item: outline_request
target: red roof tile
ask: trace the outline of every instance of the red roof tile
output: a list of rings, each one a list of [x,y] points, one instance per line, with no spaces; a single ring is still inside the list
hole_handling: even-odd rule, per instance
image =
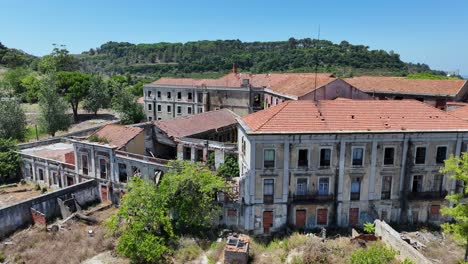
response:
[[[413,79],[409,79],[402,77],[385,77],[364,76],[360,77],[346,78],[344,80],[355,87],[366,92],[379,92],[383,93],[406,94],[426,95],[451,96],[456,96],[467,81],[465,80],[435,80]]]
[[[152,83],[156,85],[168,85],[191,86],[224,87],[241,87],[243,79],[249,79],[249,83],[254,87],[261,88],[268,88],[275,92],[282,94],[299,97],[308,93],[337,79],[328,73],[278,73],[266,74],[230,73],[218,79],[202,79],[180,78],[162,78]]]
[[[362,100],[335,100],[314,102],[298,100],[300,101],[288,101],[284,103],[256,113],[245,116],[241,121],[254,133],[325,133],[348,132],[381,132],[404,131],[427,131],[468,130],[468,123],[431,106],[415,100],[388,101]]]
[[[144,130],[143,128],[126,126],[114,124],[108,124],[103,127],[91,135],[89,136],[96,135],[102,138],[106,138],[109,142],[110,146],[111,145],[117,146],[119,148],[124,147],[127,143],[133,139]]]
[[[174,139],[179,139],[185,137],[202,133],[207,131],[219,129],[228,126],[233,125],[237,123],[236,118],[240,117],[228,109],[220,109],[222,110],[211,111],[198,114],[194,115],[179,117],[172,119],[162,120],[158,121],[154,121],[153,124],[162,130],[170,137]]]

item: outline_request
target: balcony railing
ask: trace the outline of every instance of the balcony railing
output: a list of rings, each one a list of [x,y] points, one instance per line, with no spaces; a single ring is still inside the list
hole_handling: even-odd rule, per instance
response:
[[[436,200],[443,199],[447,196],[448,192],[444,190],[445,191],[436,191],[416,192],[410,192],[407,194],[407,198],[410,200],[429,200],[434,199]]]
[[[320,194],[317,192],[308,192],[301,194],[303,193],[298,194],[296,193],[291,195],[292,201],[295,202],[302,202],[317,203],[321,203],[330,202],[334,200],[334,195],[332,194]]]

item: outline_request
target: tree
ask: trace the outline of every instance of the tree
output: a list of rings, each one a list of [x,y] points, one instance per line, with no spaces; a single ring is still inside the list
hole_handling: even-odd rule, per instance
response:
[[[39,104],[40,112],[38,121],[41,128],[45,131],[52,136],[55,136],[55,133],[60,130],[67,130],[70,126],[70,119],[67,113],[68,108],[66,102],[62,99],[57,92],[57,87],[55,79],[50,74],[42,80],[41,84],[41,88],[39,92]]]
[[[170,209],[175,233],[181,235],[189,235],[203,237],[212,227],[212,221],[217,215],[220,208],[214,201],[217,191],[221,190],[225,185],[224,180],[214,174],[206,167],[199,163],[192,164],[185,161],[174,161],[169,165],[172,167],[164,176],[159,187],[159,191],[166,206]]]
[[[40,81],[35,73],[31,73],[21,79],[21,84],[26,90],[26,99],[29,103],[33,103],[37,102],[38,98],[38,93],[41,86],[41,82]]]
[[[32,72],[28,69],[22,67],[18,67],[18,68],[8,70],[5,74],[4,76],[4,80],[13,90],[15,95],[19,97],[20,96],[24,93],[26,92],[26,88],[22,85],[22,79]]]
[[[4,182],[10,178],[18,176],[20,168],[20,164],[21,160],[18,153],[16,151],[18,150],[15,141],[11,139],[4,139],[0,138],[0,182]]]
[[[117,252],[128,257],[133,261],[140,263],[164,263],[169,261],[170,256],[177,244],[178,237],[183,235],[200,236],[205,232],[212,229],[213,220],[217,215],[219,208],[214,199],[217,191],[224,187],[224,181],[215,175],[201,164],[190,164],[189,162],[175,161],[169,164],[171,168],[162,179],[159,187],[153,182],[134,177],[130,181],[128,194],[124,196],[118,212],[107,221],[107,226],[113,235],[118,236]]]
[[[162,202],[161,197],[154,182],[144,180],[134,176],[129,183],[128,187],[129,191],[123,198],[119,211],[108,220],[106,224],[113,235],[119,236],[116,251],[120,254],[130,258],[133,262],[140,263],[164,263],[168,262],[171,253],[177,240],[172,228],[169,212]]]
[[[72,108],[74,121],[77,122],[78,120],[78,110],[79,104],[82,100],[88,96],[88,91],[89,89],[91,76],[87,74],[79,72],[57,72],[56,76],[58,88],[59,93],[63,95],[70,104]]]
[[[468,193],[468,153],[464,152],[460,157],[451,155],[445,162],[445,166],[439,172],[446,174],[451,174],[451,178],[454,180],[463,182],[463,191],[460,193],[453,193],[445,198],[453,204],[451,207],[445,207],[441,209],[442,214],[450,216],[455,221],[442,224],[442,227],[445,232],[453,234],[454,238],[465,244],[465,251],[464,262],[468,261],[468,203],[464,199]]]
[[[112,100],[112,107],[115,111],[119,113],[122,124],[127,124],[138,123],[142,121],[145,117],[145,112],[144,114],[143,107],[137,101],[137,99],[131,92],[127,87],[119,91],[115,91],[115,94]]]
[[[103,80],[101,76],[92,76],[90,82],[88,94],[84,101],[84,108],[88,111],[93,113],[96,115],[99,109],[109,107],[111,100],[110,94],[111,95],[109,88]]]
[[[219,176],[229,179],[235,177],[239,177],[239,166],[238,161],[236,156],[232,155],[227,155],[223,164],[220,165],[217,172]]]
[[[79,69],[80,65],[78,60],[72,55],[70,55],[68,50],[62,46],[58,46],[54,44],[54,48],[51,54],[44,56],[39,63],[38,70],[43,73],[50,73],[62,71],[75,71]]]
[[[0,138],[8,139],[10,138],[18,140],[23,140],[25,135],[26,121],[26,117],[24,112],[20,104],[16,99],[12,98],[0,98]]]

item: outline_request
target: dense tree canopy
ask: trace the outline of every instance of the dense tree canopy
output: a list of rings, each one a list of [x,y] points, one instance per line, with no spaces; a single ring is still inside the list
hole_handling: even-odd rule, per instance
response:
[[[123,124],[128,124],[139,123],[145,118],[145,114],[143,110],[143,106],[137,102],[137,98],[131,92],[130,87],[123,87],[119,85],[114,83],[117,86],[114,86],[115,92],[114,90],[114,95],[112,99],[112,109],[119,113],[119,116]]]
[[[36,60],[36,57],[35,57],[24,52],[19,50],[15,49],[8,48],[5,46],[0,42],[0,65],[3,66],[10,68],[20,67],[25,66],[29,66],[32,62]]]
[[[88,96],[88,92],[90,85],[91,76],[87,74],[80,72],[65,72],[58,72],[55,74],[59,93],[64,96],[66,100],[70,103],[73,113],[73,117],[76,123],[78,119],[78,108],[79,104],[82,100]]]
[[[215,200],[215,193],[224,187],[224,181],[215,175],[211,171],[201,164],[191,164],[187,162],[175,161],[170,164],[173,168],[164,175],[159,186],[152,182],[135,177],[130,181],[128,194],[123,197],[122,204],[117,214],[110,218],[107,225],[113,234],[119,236],[117,248],[117,252],[128,257],[134,262],[143,263],[164,263],[168,261],[173,250],[177,245],[177,238],[181,236],[188,236],[197,237],[212,229],[213,220],[217,215],[219,208]]]
[[[19,154],[16,152],[18,149],[15,141],[11,139],[4,139],[0,138],[0,183],[2,183],[9,179],[17,176],[19,172],[20,168],[20,162],[21,160]]]
[[[381,50],[370,50],[368,46],[362,45],[352,45],[346,41],[336,44],[326,40],[319,40],[307,38],[303,39],[291,38],[287,41],[259,42],[244,42],[237,40],[195,41],[196,42],[178,43],[133,44],[125,42],[109,42],[90,52],[86,52],[79,56],[84,70],[92,72],[99,71],[111,74],[128,72],[141,74],[156,73],[163,75],[198,72],[224,72],[231,69],[233,63],[237,63],[241,70],[257,73],[266,72],[286,72],[290,71],[303,72],[323,71],[349,75],[354,70],[362,71],[367,70],[393,75],[402,75],[415,72],[430,71],[429,66],[422,64],[409,64],[402,62],[398,54]]]

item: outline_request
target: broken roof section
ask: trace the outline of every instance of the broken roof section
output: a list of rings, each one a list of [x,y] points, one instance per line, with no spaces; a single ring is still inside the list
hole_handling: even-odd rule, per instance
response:
[[[236,119],[240,117],[229,109],[221,109],[219,110],[211,111],[193,115],[174,118],[166,120],[154,121],[153,124],[164,132],[169,137],[174,140],[179,140],[182,138],[192,136],[211,131],[216,131],[219,129],[237,124]]]
[[[463,87],[467,84],[467,80],[439,80],[417,79],[410,79],[403,77],[388,77],[366,76],[360,76],[362,77],[344,78],[345,81],[355,87],[365,92],[370,93],[374,92],[377,93],[404,94],[434,96],[446,96],[455,97],[461,92]]]
[[[145,130],[139,127],[133,127],[121,125],[113,124],[109,124],[104,126],[100,129],[94,133],[90,135],[87,139],[89,140],[92,136],[97,136],[100,138],[105,138],[108,142],[107,144],[114,146],[120,149],[129,143],[133,139]]]
[[[59,142],[61,143],[56,143],[47,145],[43,145],[31,148],[22,149],[20,152],[24,154],[35,156],[42,158],[58,161],[64,163],[74,164],[74,151],[73,144],[69,143],[65,143]]]
[[[386,101],[364,100],[335,100],[333,101],[320,101],[315,103],[310,101],[289,101],[262,111],[245,116],[240,122],[248,133],[265,133],[269,134],[294,133],[353,133],[419,131],[468,131],[468,122],[465,121],[417,100],[392,100]]]
[[[282,73],[260,74],[238,73],[230,73],[218,79],[203,79],[181,78],[162,78],[152,83],[154,85],[169,85],[180,86],[203,87],[227,87],[236,88],[245,87],[248,84],[255,88],[266,88],[276,93],[299,97],[304,95],[337,79],[331,73]],[[247,84],[245,80],[249,80]]]

